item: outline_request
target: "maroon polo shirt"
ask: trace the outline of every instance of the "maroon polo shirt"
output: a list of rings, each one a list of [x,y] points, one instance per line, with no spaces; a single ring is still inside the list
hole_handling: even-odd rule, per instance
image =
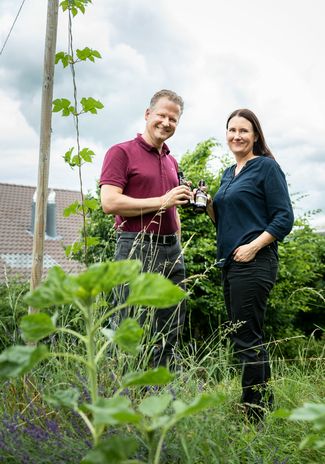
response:
[[[162,196],[168,191],[179,185],[178,176],[178,165],[176,159],[169,154],[169,149],[165,143],[163,146],[161,155],[156,148],[150,145],[138,134],[135,139],[112,146],[105,155],[100,180],[100,186],[105,185],[112,185],[121,188],[125,195],[135,198],[146,198]],[[115,227],[120,230],[132,232],[138,232],[144,230],[147,232],[163,234],[170,234],[175,233],[178,229],[176,218],[176,207],[172,207],[162,212],[145,214],[134,217],[129,217],[115,216]]]

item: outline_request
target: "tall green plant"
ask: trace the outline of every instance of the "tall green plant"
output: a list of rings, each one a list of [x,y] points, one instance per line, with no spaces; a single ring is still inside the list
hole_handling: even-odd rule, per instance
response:
[[[135,463],[139,460],[125,461],[129,456],[134,454],[136,446],[135,440],[118,435],[107,441],[101,439],[108,428],[116,428],[128,424],[139,431],[148,448],[148,464],[159,464],[163,442],[168,431],[181,419],[206,408],[216,406],[223,398],[218,395],[201,394],[189,404],[179,400],[174,400],[171,394],[144,398],[136,408],[129,398],[120,394],[126,388],[164,385],[173,379],[173,375],[165,367],[126,373],[120,381],[120,386],[112,397],[106,398],[99,393],[98,379],[101,360],[106,356],[108,347],[113,344],[123,351],[136,355],[140,348],[143,330],[135,320],[129,318],[124,320],[115,331],[105,328],[107,320],[122,309],[131,306],[140,306],[165,308],[176,304],[187,295],[183,290],[161,275],[141,272],[141,262],[137,260],[108,262],[90,266],[85,272],[76,276],[68,275],[59,267],[52,268],[45,283],[26,296],[26,302],[39,309],[48,309],[54,306],[58,309],[62,305],[73,305],[80,311],[83,323],[83,333],[56,325],[57,312],[51,316],[44,312],[23,316],[20,327],[23,338],[29,344],[11,347],[0,354],[0,376],[6,378],[21,376],[29,372],[39,363],[44,362],[51,357],[66,358],[84,367],[87,373],[87,385],[90,396],[89,402],[81,403],[81,392],[73,387],[53,392],[45,397],[49,404],[55,407],[67,407],[72,409],[82,418],[92,435],[94,448],[82,462],[90,464],[97,464],[101,462],[131,462]],[[76,339],[84,348],[84,352],[80,354],[69,351],[50,352],[46,344],[34,345],[55,333],[68,334]],[[108,295],[115,287],[128,284],[130,291],[126,301],[110,309],[102,315],[97,314],[97,299],[102,294]]]

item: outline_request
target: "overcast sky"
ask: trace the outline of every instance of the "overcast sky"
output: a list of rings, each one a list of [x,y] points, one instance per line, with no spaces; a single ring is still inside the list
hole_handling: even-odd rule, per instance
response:
[[[185,110],[175,135],[167,143],[178,160],[188,150],[193,150],[198,143],[213,136],[222,146],[220,153],[227,151],[225,140],[225,121],[234,108],[247,107],[254,111],[260,119],[267,142],[285,172],[294,200],[298,193],[306,196],[296,204],[296,213],[321,208],[323,212],[312,219],[314,224],[325,224],[325,65],[324,54],[325,32],[325,0],[218,0],[94,0],[84,15],[78,14],[73,22],[74,48],[90,47],[98,50],[103,58],[95,63],[81,63],[76,69],[79,98],[93,96],[106,106],[97,116],[86,115],[81,118],[81,146],[91,148],[96,154],[95,162],[84,170],[83,178],[85,190],[94,190],[105,152],[114,143],[131,139],[144,128],[144,111],[153,93],[162,88],[172,88],[185,99]],[[1,158],[0,181],[25,185],[36,185],[38,168],[40,112],[47,0],[26,0],[0,59],[0,154]],[[71,120],[54,113],[50,170],[50,187],[78,189],[78,175],[63,163],[62,156],[71,146],[76,146],[74,128]],[[0,45],[1,49],[20,6],[22,0],[0,0]],[[54,98],[73,98],[71,72],[58,64],[55,73]],[[68,15],[60,10],[57,49],[67,51],[68,35]]]

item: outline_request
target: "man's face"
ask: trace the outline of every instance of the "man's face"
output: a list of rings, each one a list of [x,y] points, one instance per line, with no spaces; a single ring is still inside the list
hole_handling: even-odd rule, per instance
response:
[[[151,145],[157,147],[161,147],[164,142],[174,134],[181,114],[181,109],[179,105],[165,97],[161,97],[157,102],[154,107],[146,110],[145,116],[146,124],[145,135]]]

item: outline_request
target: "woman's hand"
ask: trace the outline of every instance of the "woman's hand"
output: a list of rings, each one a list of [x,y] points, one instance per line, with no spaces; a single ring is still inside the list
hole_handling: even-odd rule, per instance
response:
[[[254,245],[249,244],[245,244],[240,246],[234,251],[233,256],[234,261],[238,262],[242,262],[245,263],[253,260],[255,257],[258,250]]]

